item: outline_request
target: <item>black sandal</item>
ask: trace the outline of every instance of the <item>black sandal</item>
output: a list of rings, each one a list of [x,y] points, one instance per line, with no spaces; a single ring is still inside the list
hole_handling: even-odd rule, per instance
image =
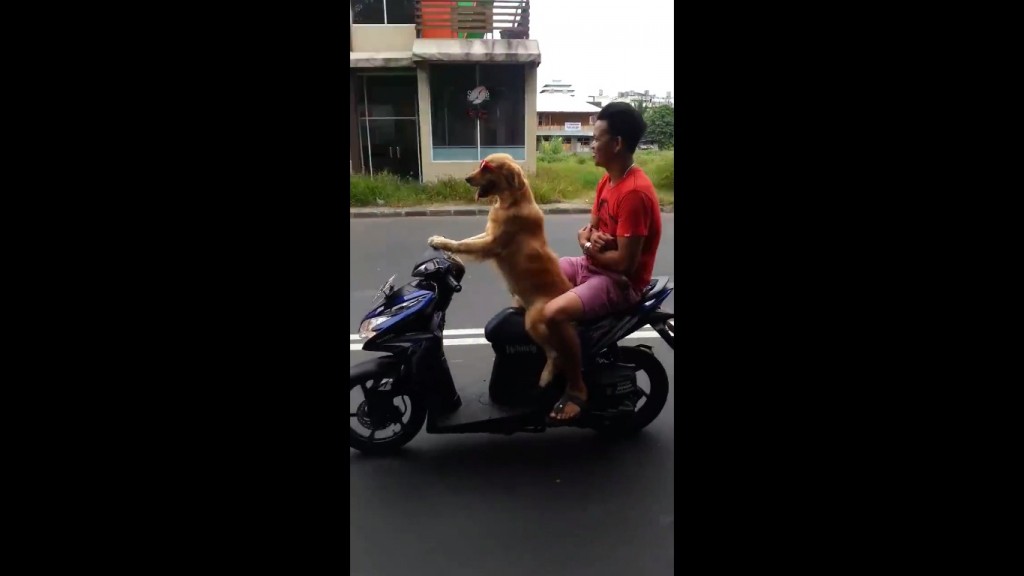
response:
[[[587,402],[581,397],[576,394],[570,392],[566,392],[552,410],[555,415],[562,415],[570,402],[576,405],[579,409],[575,416],[567,419],[557,419],[553,418],[549,415],[546,420],[548,426],[552,427],[567,426],[576,423],[584,414],[587,408]]]

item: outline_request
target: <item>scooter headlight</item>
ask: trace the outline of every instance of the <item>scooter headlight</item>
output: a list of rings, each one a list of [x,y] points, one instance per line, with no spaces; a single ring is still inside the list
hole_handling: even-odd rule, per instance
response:
[[[375,328],[380,324],[390,319],[390,316],[378,316],[366,320],[361,323],[359,331],[359,337],[363,339],[369,339],[375,335]]]

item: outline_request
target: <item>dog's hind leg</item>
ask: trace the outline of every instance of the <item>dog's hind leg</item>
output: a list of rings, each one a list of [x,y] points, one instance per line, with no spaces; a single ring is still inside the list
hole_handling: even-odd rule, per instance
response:
[[[525,326],[526,330],[533,340],[544,349],[547,356],[547,361],[541,373],[538,385],[542,388],[546,387],[554,378],[557,353],[549,343],[550,337],[543,311],[544,307],[543,303],[536,303],[525,312]]]
[[[544,388],[553,380],[557,367],[557,353],[551,348],[545,348],[547,356],[547,360],[541,374],[538,384],[539,387]]]

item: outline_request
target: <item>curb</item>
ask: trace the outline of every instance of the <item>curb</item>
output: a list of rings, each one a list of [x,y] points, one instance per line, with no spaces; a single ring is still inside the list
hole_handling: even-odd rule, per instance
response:
[[[384,208],[376,209],[362,208],[350,209],[350,218],[410,217],[437,216],[470,216],[485,215],[489,213],[490,207],[483,207],[470,206],[466,207],[440,208]],[[572,206],[559,205],[551,206],[540,205],[541,209],[545,214],[587,214],[591,213],[591,207],[586,205]],[[663,213],[674,213],[674,205],[660,206]]]

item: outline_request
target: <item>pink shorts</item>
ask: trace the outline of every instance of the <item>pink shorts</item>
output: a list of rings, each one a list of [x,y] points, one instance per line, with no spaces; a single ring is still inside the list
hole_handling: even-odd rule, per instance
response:
[[[590,264],[585,256],[559,258],[560,269],[574,287],[570,291],[576,294],[582,302],[584,311],[583,318],[588,319],[604,316],[629,307],[639,301],[640,297],[632,288],[625,276],[600,269]]]

